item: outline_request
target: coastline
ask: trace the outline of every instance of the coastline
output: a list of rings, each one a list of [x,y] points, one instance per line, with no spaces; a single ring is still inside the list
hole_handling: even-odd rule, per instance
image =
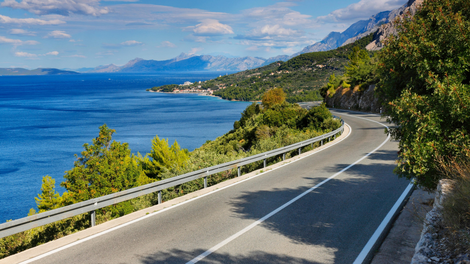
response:
[[[218,98],[222,100],[230,101],[235,102],[256,102],[254,101],[245,101],[233,99],[231,100],[223,99],[222,97],[215,95],[202,92],[166,92],[156,91],[149,89],[146,90],[149,92],[155,93],[172,94],[195,94],[199,96],[206,96]]]

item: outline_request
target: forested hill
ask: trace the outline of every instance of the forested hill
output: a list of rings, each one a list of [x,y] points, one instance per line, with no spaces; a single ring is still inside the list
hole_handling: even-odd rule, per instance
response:
[[[342,75],[348,62],[348,57],[355,45],[362,49],[374,39],[372,34],[351,44],[329,51],[306,53],[295,57],[285,62],[280,61],[258,68],[223,76],[187,87],[182,88],[185,89],[192,88],[205,90],[210,89],[214,91],[214,95],[230,100],[255,101],[261,100],[261,96],[268,90],[274,88],[283,88],[287,96],[287,101],[291,102],[310,101],[322,100],[319,89],[327,83],[331,74]],[[151,90],[158,91],[171,92],[182,87],[175,85],[166,85],[168,86],[155,87]]]

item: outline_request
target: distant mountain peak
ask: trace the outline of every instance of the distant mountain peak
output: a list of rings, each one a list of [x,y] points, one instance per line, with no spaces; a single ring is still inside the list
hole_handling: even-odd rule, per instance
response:
[[[135,64],[136,63],[140,62],[141,61],[145,59],[139,58],[138,57],[130,61],[123,66],[121,67],[129,67]]]
[[[306,47],[300,52],[293,55],[296,56],[304,53],[331,50],[339,47],[353,42],[377,30],[379,25],[383,24],[388,22],[390,11],[384,11],[376,14],[372,16],[367,20],[361,20],[356,22],[342,32],[330,32],[322,41],[318,42]]]
[[[195,56],[198,56],[194,54],[189,54],[182,52],[181,54],[176,57],[171,60],[173,60],[177,62],[179,61],[188,59]]]

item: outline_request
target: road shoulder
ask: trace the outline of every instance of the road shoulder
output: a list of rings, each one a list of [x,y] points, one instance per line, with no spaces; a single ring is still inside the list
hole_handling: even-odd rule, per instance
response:
[[[415,247],[420,238],[421,232],[426,214],[432,207],[430,201],[434,200],[434,194],[425,191],[420,189],[415,189],[394,223],[390,231],[377,252],[371,262],[373,264],[380,264],[384,263],[395,264],[410,263],[415,251]]]

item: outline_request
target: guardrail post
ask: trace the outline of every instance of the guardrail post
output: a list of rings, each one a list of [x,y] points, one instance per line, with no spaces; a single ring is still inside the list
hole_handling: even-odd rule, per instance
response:
[[[96,224],[96,219],[95,221],[96,217],[96,211],[92,211],[91,214],[91,227],[94,227]]]
[[[321,140],[321,146],[323,146],[323,140]]]
[[[103,205],[92,200],[85,203],[86,207],[90,209],[83,210],[83,209],[74,207],[74,205],[66,206],[57,210],[55,214],[48,212],[41,213],[37,215],[14,220],[13,223],[8,223],[0,224],[0,238],[28,230],[33,226],[39,226],[49,224],[73,216],[79,215],[85,213],[90,213],[90,224],[92,227],[96,225],[96,210],[99,210]],[[148,192],[156,193],[157,192],[158,204],[162,204],[162,187],[157,183],[150,183],[146,189],[135,190],[135,193],[113,193],[115,194],[105,196],[103,201],[111,202],[114,204],[134,198],[143,195]],[[195,174],[181,175],[187,178],[180,177],[178,181],[180,185],[182,182],[186,182],[204,177],[204,187],[207,188],[207,177],[211,175],[208,170],[227,171],[228,170],[233,171],[234,167],[234,163],[232,162],[224,164],[226,165],[221,164],[214,168],[206,168],[206,175],[204,176],[203,170]],[[289,152],[294,151],[295,147],[299,148],[299,155],[301,152],[301,147],[297,147],[300,146],[296,144],[287,148],[281,148],[276,151],[265,152],[264,157],[263,164],[266,169],[267,163],[267,159],[271,157],[279,157],[279,151],[282,151],[283,159],[284,161]],[[260,154],[260,156],[256,156],[256,162],[251,159],[242,159],[235,162],[244,162],[235,164],[251,164],[260,161],[260,157],[264,154]],[[315,143],[321,140],[321,145],[326,144],[325,140],[331,141],[332,136],[325,138],[324,135],[315,138]],[[333,137],[335,138],[343,133],[344,133],[344,123],[340,131]],[[236,165],[238,170],[238,175],[241,176],[241,166]],[[307,146],[314,143],[301,143]],[[173,187],[179,184],[175,184],[171,186]],[[265,153],[269,153],[270,157]],[[309,140],[306,142],[313,142]],[[9,225],[13,224],[17,226]]]
[[[311,143],[311,147],[313,150],[314,146],[314,143]]]

